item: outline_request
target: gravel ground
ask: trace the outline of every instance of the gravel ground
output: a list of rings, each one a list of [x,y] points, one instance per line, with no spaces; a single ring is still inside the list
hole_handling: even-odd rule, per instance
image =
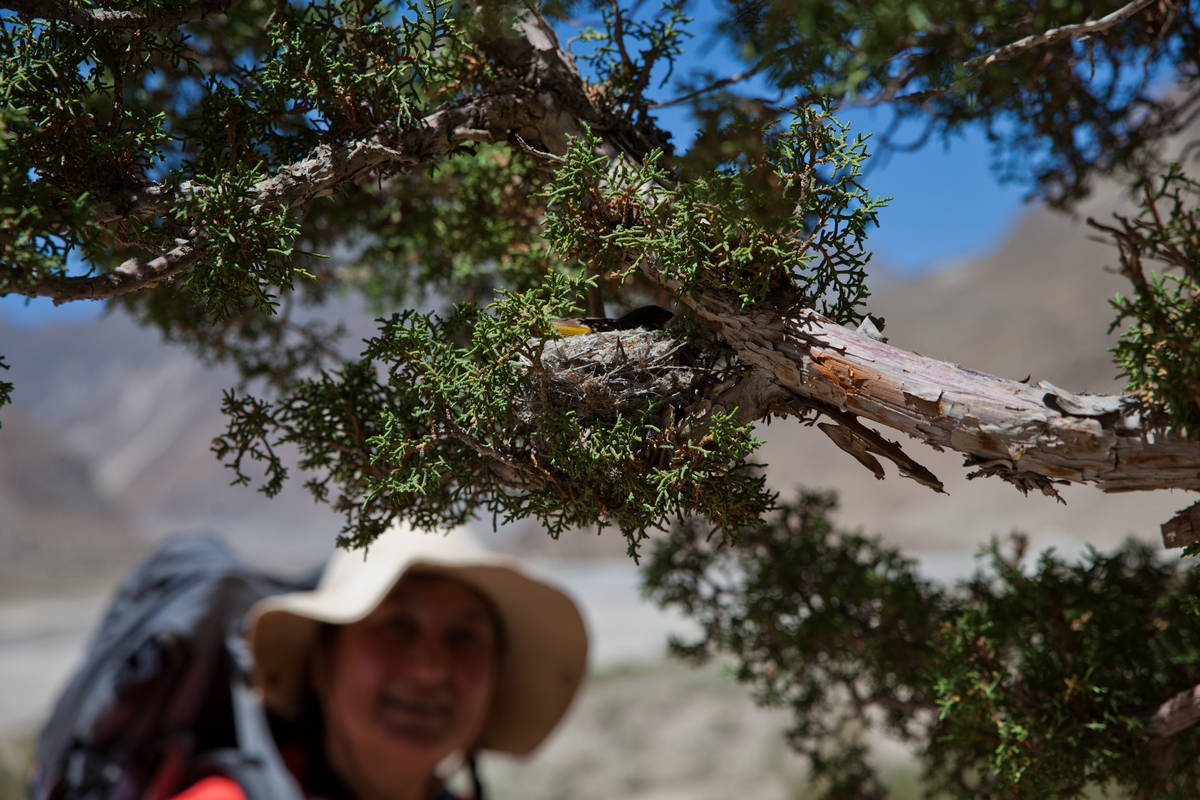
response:
[[[786,713],[756,708],[745,692],[716,668],[693,669],[677,663],[661,662],[594,676],[556,735],[527,762],[494,758],[483,764],[485,779],[497,800],[583,800],[621,798],[628,800],[725,800],[742,796],[774,800],[803,796],[804,772],[801,760],[787,749],[782,735],[788,722]]]

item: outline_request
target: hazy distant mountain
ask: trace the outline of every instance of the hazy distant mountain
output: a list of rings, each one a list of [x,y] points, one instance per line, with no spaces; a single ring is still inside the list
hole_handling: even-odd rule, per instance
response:
[[[328,550],[340,525],[333,513],[315,505],[297,484],[274,502],[251,489],[229,486],[231,474],[218,463],[209,449],[212,439],[224,429],[220,406],[222,391],[236,382],[232,370],[207,368],[182,348],[166,344],[124,316],[113,315],[98,321],[68,326],[0,330],[0,348],[12,368],[6,377],[16,385],[12,408],[0,409],[0,471],[19,469],[26,446],[10,428],[10,417],[33,419],[55,449],[82,464],[94,492],[120,514],[130,542],[142,553],[150,543],[175,530],[219,530],[241,544],[245,551],[285,567],[310,564]],[[0,546],[9,549],[9,522],[0,522]],[[36,480],[51,483],[59,473],[50,470]],[[57,504],[46,503],[47,514]]]
[[[126,570],[143,545],[133,522],[122,508],[96,486],[91,462],[61,445],[60,437],[19,409],[4,409],[0,441],[0,599],[29,594],[55,594],[82,581],[94,585],[111,582]]]
[[[1129,284],[1111,269],[1116,255],[1114,249],[1088,238],[1091,231],[1079,220],[1046,212],[1028,213],[998,250],[978,261],[954,267],[905,284],[894,285],[872,300],[873,311],[886,317],[893,345],[1019,381],[1029,375],[1076,391],[1119,392],[1109,349],[1116,339],[1106,334],[1112,315],[1106,301]]]

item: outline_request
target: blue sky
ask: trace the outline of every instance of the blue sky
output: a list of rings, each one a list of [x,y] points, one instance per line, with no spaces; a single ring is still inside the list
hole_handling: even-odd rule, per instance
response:
[[[896,153],[867,174],[865,183],[873,194],[894,198],[879,214],[879,227],[869,239],[877,258],[889,267],[909,277],[946,266],[965,257],[982,254],[998,245],[1027,208],[1022,200],[1029,187],[999,183],[990,169],[991,150],[982,130],[973,127],[947,145],[932,140],[915,153]],[[872,132],[887,126],[887,113],[857,110],[842,115],[858,130]]]
[[[1024,210],[1022,187],[999,184],[990,171],[990,151],[982,130],[971,129],[947,145],[935,140],[915,152],[895,154],[871,168],[864,182],[873,194],[894,198],[879,214],[879,226],[868,241],[878,264],[904,276],[916,276],[987,251],[999,244]],[[56,308],[48,301],[9,297],[0,298],[0,315],[5,321],[26,325],[94,318],[102,313],[103,303],[73,302]],[[701,66],[718,74],[735,74],[743,68],[719,43],[700,33],[692,41],[680,70]],[[858,131],[869,132],[883,129],[889,121],[888,112],[869,109],[848,109],[838,114]],[[680,111],[663,117],[678,146],[686,146],[692,129]],[[698,28],[711,16],[710,3],[699,3]],[[657,92],[663,100],[674,96],[676,90],[669,86]]]

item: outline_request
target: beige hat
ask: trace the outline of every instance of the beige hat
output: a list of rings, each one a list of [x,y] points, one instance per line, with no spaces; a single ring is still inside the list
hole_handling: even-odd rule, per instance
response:
[[[298,717],[304,697],[310,652],[322,623],[349,624],[367,617],[410,569],[446,575],[473,588],[493,605],[503,625],[504,644],[491,713],[481,736],[481,748],[521,755],[531,752],[547,736],[566,711],[586,671],[587,632],[577,607],[565,593],[529,575],[513,560],[487,551],[466,528],[443,535],[394,526],[363,551],[338,550],[333,554],[316,589],[266,598],[250,609],[246,631],[254,661],[254,681],[268,707],[288,718]]]

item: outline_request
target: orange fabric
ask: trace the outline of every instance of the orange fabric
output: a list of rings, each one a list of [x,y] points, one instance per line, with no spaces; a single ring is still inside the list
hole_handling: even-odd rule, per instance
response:
[[[229,778],[221,776],[212,776],[201,780],[173,798],[171,800],[247,800],[246,796],[238,784]]]

